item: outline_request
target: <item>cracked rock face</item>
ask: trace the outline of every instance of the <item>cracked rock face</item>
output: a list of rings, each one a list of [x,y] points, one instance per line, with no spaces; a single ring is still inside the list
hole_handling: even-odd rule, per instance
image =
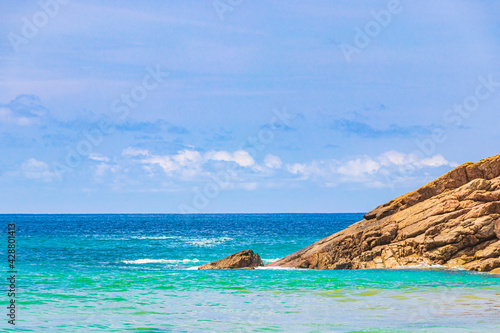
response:
[[[249,249],[231,255],[223,259],[206,264],[198,267],[199,270],[210,269],[225,269],[248,268],[253,268],[261,266],[264,266],[259,254],[255,253]]]
[[[314,269],[352,269],[408,267],[435,264],[484,272],[500,273],[500,155],[474,163],[467,163],[460,166],[434,181],[413,192],[404,195],[378,207],[364,216],[363,220],[345,229],[267,266],[277,266]]]

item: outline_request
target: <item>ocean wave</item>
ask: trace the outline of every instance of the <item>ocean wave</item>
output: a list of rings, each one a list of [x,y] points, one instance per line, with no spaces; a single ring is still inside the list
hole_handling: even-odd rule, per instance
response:
[[[186,239],[186,242],[192,245],[203,247],[209,247],[213,246],[218,245],[227,241],[233,240],[232,238],[226,237],[219,237],[217,238],[198,238]]]
[[[259,267],[255,267],[255,269],[262,270],[282,270],[286,271],[297,270],[305,270],[300,268],[282,267],[265,267],[261,266]]]
[[[151,259],[145,258],[147,259],[127,260],[120,261],[126,264],[145,264],[158,263],[177,264],[181,263],[185,264],[192,263],[196,263],[200,261],[197,259]]]
[[[391,268],[392,269],[404,269],[402,270],[409,269],[421,270],[432,269],[446,269],[453,268],[447,266],[436,264],[420,263],[409,266],[399,266]]]
[[[166,239],[173,239],[178,237],[172,236],[133,236],[130,238],[135,239],[149,239],[153,240]]]
[[[119,241],[142,240],[164,240],[173,239],[177,242],[181,242],[196,246],[203,247],[210,247],[222,244],[222,243],[233,240],[233,238],[227,237],[207,237],[201,238],[195,237],[173,236],[139,236],[117,237],[112,237],[97,235],[84,235],[84,237],[92,237],[100,240],[111,241]]]
[[[265,264],[274,262],[280,259],[281,258],[277,258],[275,259],[262,259],[263,263]]]

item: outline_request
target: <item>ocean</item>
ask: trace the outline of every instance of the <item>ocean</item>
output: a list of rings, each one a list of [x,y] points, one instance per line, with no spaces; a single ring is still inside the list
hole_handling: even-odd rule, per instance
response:
[[[15,224],[16,330],[30,332],[332,332],[500,332],[500,277],[493,275],[431,267],[415,269],[345,271],[320,271],[291,269],[195,270],[199,266],[245,249],[256,251],[268,263],[285,256],[362,219],[362,214],[268,214],[110,215],[0,215],[4,234],[0,253],[3,263],[2,331],[15,327],[8,323],[8,297],[7,224]]]

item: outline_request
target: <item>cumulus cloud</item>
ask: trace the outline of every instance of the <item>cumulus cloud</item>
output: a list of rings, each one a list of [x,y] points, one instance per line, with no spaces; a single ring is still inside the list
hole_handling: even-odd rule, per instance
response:
[[[413,173],[421,169],[443,167],[443,166],[456,167],[456,163],[448,161],[441,155],[438,154],[427,158],[421,159],[415,154],[406,154],[392,150],[384,153],[376,157],[364,156],[351,159],[345,161],[329,160],[317,160],[307,163],[302,163],[288,164],[287,169],[291,174],[299,176],[302,179],[316,179],[322,182],[327,186],[332,186],[341,182],[364,183],[369,186],[374,187],[380,187],[389,186],[388,180],[411,178]]]
[[[392,164],[395,165],[402,165],[410,162],[413,160],[418,159],[417,155],[410,154],[406,154],[392,150],[384,153],[379,156],[378,159],[383,166],[388,166]]]
[[[301,163],[287,164],[286,168],[291,174],[300,176],[301,179],[320,178],[328,178],[336,173],[336,167],[338,163],[334,160],[323,161],[314,160],[309,163]]]
[[[441,155],[437,154],[431,157],[420,159],[418,155],[414,154],[406,154],[392,150],[382,154],[377,157],[373,158],[366,156],[345,162],[340,165],[337,170],[338,173],[346,176],[355,177],[360,177],[380,173],[387,174],[393,172],[402,172],[410,170],[416,170],[426,168],[435,168],[444,166],[457,167],[456,163],[448,161]]]
[[[337,168],[337,173],[343,175],[352,177],[356,177],[363,176],[367,174],[372,174],[380,170],[381,165],[380,162],[375,161],[370,158],[365,156],[365,157],[349,161]]]
[[[307,165],[305,164],[295,163],[293,164],[288,164],[287,167],[288,171],[293,174],[295,175],[300,174],[305,174],[306,172]]]
[[[193,179],[202,176],[210,176],[208,165],[210,161],[214,161],[236,163],[238,167],[247,168],[255,165],[255,161],[248,152],[241,150],[232,152],[224,151],[211,151],[203,154],[196,150],[192,149],[185,149],[172,155],[152,155],[148,150],[140,150],[133,148],[128,148],[122,152],[122,156],[141,156],[140,161],[149,172],[153,173],[153,166],[158,166],[169,176],[178,176],[187,179]]]
[[[0,122],[4,123],[17,125],[22,126],[28,126],[34,124],[36,121],[36,119],[17,115],[15,115],[13,111],[10,109],[6,107],[0,107]]]
[[[324,160],[315,160],[299,163],[284,163],[280,157],[272,154],[267,154],[260,160],[256,160],[247,152],[243,150],[229,151],[223,150],[202,152],[194,148],[183,149],[173,154],[154,154],[147,150],[130,147],[123,150],[121,160],[114,158],[111,165],[108,157],[97,154],[91,154],[90,159],[101,162],[96,168],[96,176],[103,178],[108,175],[125,170],[133,170],[151,181],[158,181],[158,184],[166,184],[173,189],[185,189],[187,182],[211,181],[215,179],[224,179],[224,189],[241,189],[252,190],[263,187],[301,186],[296,181],[308,181],[327,187],[333,187],[343,183],[361,184],[368,187],[388,187],[396,183],[414,181],[428,176],[429,169],[448,166],[453,168],[456,164],[448,161],[441,154],[421,159],[415,154],[407,154],[393,150],[388,151],[376,156],[358,156],[345,160],[328,159]]]
[[[150,165],[159,165],[168,176],[172,176],[176,175],[185,178],[192,178],[201,173],[203,161],[202,155],[198,151],[190,150],[183,150],[174,155],[152,155],[140,161],[145,165],[146,170],[151,171]]]
[[[47,181],[51,181],[58,177],[56,173],[52,172],[50,166],[46,163],[38,160],[34,158],[30,158],[21,165],[21,171],[25,178],[37,180]]]
[[[149,155],[149,154],[148,150],[143,149],[139,149],[131,147],[128,147],[122,151],[122,155],[125,156],[139,156],[143,155],[145,156]]]
[[[109,157],[96,153],[91,153],[88,158],[95,161],[104,162],[108,162],[110,161]]]
[[[268,180],[271,175],[283,166],[280,157],[268,154],[260,164],[245,150],[228,151],[224,150],[215,150],[203,152],[193,147],[180,150],[172,154],[163,154],[153,153],[149,150],[129,147],[121,151],[121,156],[111,159],[115,165],[111,166],[99,155],[91,156],[93,160],[103,160],[101,165],[94,166],[96,178],[106,176],[111,172],[124,176],[136,175],[135,180],[146,182],[155,181],[157,185],[167,184],[171,190],[186,190],[188,182],[193,185],[197,182],[210,182],[216,179],[223,179],[223,189],[235,189],[254,190],[261,185],[269,186],[269,181],[261,184],[264,179]],[[128,170],[126,175],[124,170]]]
[[[254,165],[255,161],[249,153],[243,150],[239,150],[232,153],[225,151],[212,151],[205,154],[205,159],[219,161],[234,162],[243,167],[248,167]]]
[[[448,166],[455,167],[459,165],[456,163],[447,161],[442,155],[438,154],[433,156],[434,157],[426,158],[420,161],[416,161],[416,165],[420,166],[421,167],[435,167]]]
[[[22,126],[28,126],[40,123],[42,117],[43,117],[49,112],[42,106],[38,97],[31,95],[20,95],[6,105],[0,105],[0,123]]]
[[[264,165],[269,168],[272,169],[279,169],[282,167],[282,163],[281,159],[277,156],[270,154],[269,154],[265,156],[264,161]]]
[[[101,180],[102,177],[106,176],[109,172],[114,173],[118,171],[118,166],[105,163],[101,163],[95,167],[95,175],[98,180]]]

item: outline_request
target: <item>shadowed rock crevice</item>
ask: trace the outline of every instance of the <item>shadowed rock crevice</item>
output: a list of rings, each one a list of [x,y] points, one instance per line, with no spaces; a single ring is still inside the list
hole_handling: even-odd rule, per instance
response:
[[[392,200],[365,215],[363,220],[343,230],[273,263],[267,266],[277,266],[316,269],[354,269],[407,267],[436,264],[478,271],[500,273],[500,154],[475,163],[468,162],[458,167],[432,182],[414,191]]]

